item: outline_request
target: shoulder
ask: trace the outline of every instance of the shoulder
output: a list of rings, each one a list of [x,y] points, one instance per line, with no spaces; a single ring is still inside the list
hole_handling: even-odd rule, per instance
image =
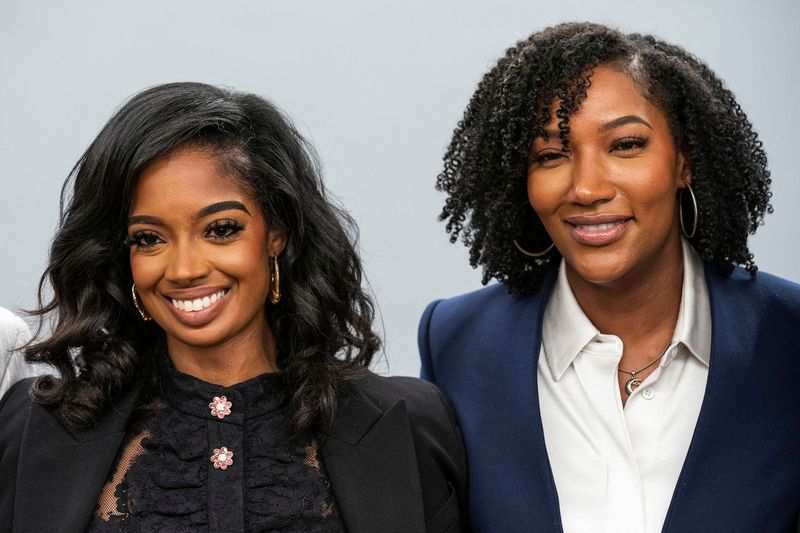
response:
[[[434,383],[417,378],[400,376],[385,377],[369,372],[353,384],[355,391],[375,406],[379,412],[384,414],[402,403],[407,416],[418,453],[429,453],[431,449],[446,450],[458,462],[463,454],[463,447],[460,430],[452,404]]]
[[[506,286],[497,282],[486,287],[449,298],[436,300],[429,304],[423,314],[423,319],[441,321],[448,321],[454,318],[469,316],[482,310],[489,308],[501,307],[512,302],[517,298],[508,293]]]
[[[758,271],[755,276],[740,268],[736,268],[730,276],[722,277],[715,273],[713,268],[707,268],[707,277],[712,305],[715,303],[738,308],[742,312],[749,312],[760,315],[777,315],[783,319],[800,320],[800,284],[779,277],[766,272]]]
[[[453,380],[464,382],[458,387],[471,387],[470,383],[485,376],[485,372],[494,373],[494,368],[497,364],[512,364],[511,360],[501,363],[498,358],[504,357],[505,351],[516,342],[520,346],[535,345],[543,314],[557,277],[557,270],[553,269],[545,278],[541,288],[530,296],[518,296],[509,293],[504,284],[494,284],[479,290],[444,300],[439,300],[430,304],[421,317],[418,330],[418,344],[422,368],[421,374],[423,378],[440,384],[445,392],[452,395],[454,391],[446,381]]]
[[[514,313],[514,309],[522,302],[540,297],[540,293],[528,298],[521,298],[510,294],[504,285],[496,283],[475,291],[449,298],[434,301],[428,305],[421,317],[418,328],[418,342],[424,357],[431,348],[435,351],[437,345],[450,346],[467,334],[494,329],[494,323],[504,321],[504,317]]]
[[[467,464],[462,435],[451,403],[434,384],[417,378],[396,376],[385,377],[369,372],[354,384],[355,390],[372,403],[383,413],[403,404],[408,418],[408,430],[395,426],[392,440],[398,443],[407,442],[405,436],[409,430],[420,479],[421,491],[427,531],[462,531],[458,527],[451,529],[461,513],[462,528],[466,522],[467,494]]]
[[[402,399],[405,403],[407,412],[413,423],[431,419],[437,417],[448,417],[449,402],[436,385],[422,379],[411,377],[397,376],[385,377],[369,371],[357,381],[352,382],[353,387],[372,401],[381,411],[385,411]]]

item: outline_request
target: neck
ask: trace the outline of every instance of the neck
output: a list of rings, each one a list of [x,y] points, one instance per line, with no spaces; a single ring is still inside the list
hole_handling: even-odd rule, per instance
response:
[[[265,373],[279,371],[273,334],[264,314],[263,318],[259,319],[235,336],[217,345],[200,347],[188,345],[173,337],[167,335],[167,347],[170,358],[176,370],[207,382],[223,386],[231,386]]]
[[[568,268],[566,274],[573,292],[582,310],[600,332],[617,336],[623,341],[624,351],[623,362],[634,366],[648,361],[659,355],[671,340],[680,309],[684,271],[681,243],[679,238],[667,246],[662,254],[652,264],[644,265],[620,279],[608,284],[593,283],[579,277],[575,272]]]

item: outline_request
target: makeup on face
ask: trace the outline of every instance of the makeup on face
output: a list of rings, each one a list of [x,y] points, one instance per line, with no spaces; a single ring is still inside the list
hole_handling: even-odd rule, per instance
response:
[[[208,347],[222,344],[240,335],[250,335],[266,325],[266,300],[269,284],[269,255],[282,251],[282,243],[271,238],[259,205],[243,188],[234,176],[224,174],[214,155],[207,150],[183,148],[152,162],[141,174],[134,192],[128,223],[131,271],[142,302],[154,320],[165,332],[170,342],[192,347]]]
[[[559,137],[558,118],[554,116],[545,126],[543,135],[534,141],[529,159],[528,194],[530,202],[565,261],[568,269],[584,279],[599,283],[614,282],[670,253],[679,253],[680,236],[676,215],[677,211],[676,196],[686,177],[682,155],[676,150],[665,115],[644,96],[627,74],[602,65],[593,71],[589,88],[580,108],[570,116],[567,147]]]

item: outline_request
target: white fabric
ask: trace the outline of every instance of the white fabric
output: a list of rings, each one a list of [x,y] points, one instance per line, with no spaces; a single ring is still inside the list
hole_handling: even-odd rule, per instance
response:
[[[38,366],[27,364],[21,352],[10,352],[15,348],[20,346],[30,339],[30,332],[25,322],[4,308],[0,307],[0,398],[10,386],[21,379],[40,374]]]
[[[702,262],[692,246],[683,241],[684,278],[681,305],[671,344],[658,366],[629,397],[623,410],[617,378],[617,367],[624,350],[619,337],[600,333],[582,311],[571,290],[562,263],[557,283],[547,305],[543,321],[543,338],[537,373],[541,415],[548,455],[557,489],[564,533],[609,532],[660,532],[696,425],[707,381],[711,342],[711,315]]]

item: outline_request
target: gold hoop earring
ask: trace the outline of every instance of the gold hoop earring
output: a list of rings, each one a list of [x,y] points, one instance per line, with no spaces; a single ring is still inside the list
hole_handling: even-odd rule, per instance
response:
[[[131,288],[131,292],[134,305],[141,317],[145,322],[153,320],[152,318],[146,311],[143,306],[139,301],[138,296],[136,290],[135,283],[133,283]]]
[[[699,213],[697,206],[696,198],[690,185],[686,182],[686,187],[680,190],[679,205],[679,222],[683,234],[688,240],[695,236],[698,224]],[[694,213],[692,222],[691,231],[687,232],[684,220],[684,212],[683,208],[684,200],[684,191],[688,189],[691,199],[691,203]]]
[[[271,258],[270,278],[269,299],[272,304],[278,304],[281,299],[280,274],[277,256],[272,256]]]

